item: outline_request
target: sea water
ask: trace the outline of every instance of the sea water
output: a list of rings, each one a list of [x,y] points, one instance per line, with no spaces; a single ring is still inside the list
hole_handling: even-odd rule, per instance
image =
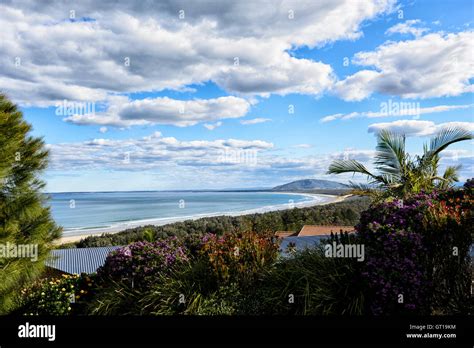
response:
[[[170,222],[205,216],[226,215],[236,215],[240,213],[247,213],[260,212],[297,207],[311,202],[316,203],[322,203],[329,199],[325,196],[267,192],[254,192],[178,191],[142,191],[140,192],[92,192],[70,193],[50,193],[50,203],[54,220],[64,228],[64,235],[71,234],[75,231],[93,229],[106,228],[136,222],[153,223],[161,220]]]

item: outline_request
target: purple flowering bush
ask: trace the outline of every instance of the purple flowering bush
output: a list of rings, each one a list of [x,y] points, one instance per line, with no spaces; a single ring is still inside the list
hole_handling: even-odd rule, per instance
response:
[[[146,315],[195,314],[237,314],[246,313],[253,304],[254,285],[267,268],[271,267],[278,257],[278,244],[273,241],[271,237],[251,232],[243,233],[228,233],[221,236],[210,234],[189,236],[179,239],[173,237],[155,242],[137,242],[112,252],[107,258],[105,264],[98,272],[100,290],[88,309],[91,314],[123,314]]]
[[[175,237],[170,238],[154,242],[149,242],[145,241],[133,243],[110,253],[106,260],[104,265],[98,270],[98,276],[102,278],[110,278],[116,281],[127,281],[131,283],[133,287],[143,287],[148,285],[152,282],[154,278],[160,274],[168,272],[175,266],[188,261],[189,257],[188,252],[184,245]]]
[[[373,314],[450,314],[463,312],[463,306],[467,307],[470,272],[469,248],[472,242],[471,234],[472,218],[472,189],[417,194],[405,200],[396,200],[372,206],[361,215],[360,223],[356,227],[359,242],[365,245],[366,262],[362,271],[362,275],[368,289],[367,294],[368,311]]]

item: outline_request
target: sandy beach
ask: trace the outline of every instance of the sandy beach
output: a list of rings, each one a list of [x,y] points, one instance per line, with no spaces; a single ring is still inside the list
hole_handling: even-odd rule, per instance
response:
[[[271,206],[255,209],[236,212],[208,214],[205,214],[172,218],[167,218],[151,219],[127,222],[108,227],[73,231],[68,231],[66,235],[57,240],[54,244],[62,244],[76,242],[87,237],[101,235],[105,233],[109,234],[117,233],[132,228],[149,225],[158,226],[189,220],[194,220],[206,217],[221,216],[240,216],[244,215],[297,208],[302,208],[339,202],[343,201],[351,195],[340,196],[321,194],[300,193],[288,192],[275,192],[275,194],[293,194],[301,196],[305,196],[313,198],[312,200],[308,201]],[[321,197],[326,198],[321,202]]]

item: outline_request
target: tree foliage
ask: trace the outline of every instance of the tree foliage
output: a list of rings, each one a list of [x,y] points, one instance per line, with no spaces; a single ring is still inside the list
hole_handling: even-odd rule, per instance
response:
[[[4,96],[0,94],[0,244],[4,250],[11,248],[18,250],[18,246],[30,245],[33,249],[37,244],[37,261],[32,261],[35,257],[10,257],[14,253],[3,254],[0,258],[0,313],[4,313],[12,309],[14,296],[18,293],[19,288],[33,280],[42,270],[44,260],[48,256],[52,241],[60,236],[60,230],[52,220],[49,208],[45,207],[46,196],[40,192],[44,186],[38,175],[47,165],[48,152],[45,148],[42,139],[28,135],[32,128],[28,123],[23,120],[22,112]]]

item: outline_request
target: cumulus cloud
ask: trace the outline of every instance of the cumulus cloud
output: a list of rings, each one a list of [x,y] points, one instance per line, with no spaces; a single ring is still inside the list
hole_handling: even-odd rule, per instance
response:
[[[444,128],[451,127],[460,127],[470,131],[474,131],[474,122],[448,122],[444,123],[436,124],[430,121],[410,120],[399,120],[394,122],[382,123],[377,123],[369,125],[368,130],[369,133],[377,133],[383,130],[388,130],[395,133],[404,134],[408,136],[430,136],[435,134],[439,131]]]
[[[45,1],[40,4],[34,1],[3,2],[0,8],[0,24],[2,31],[0,66],[0,85],[9,96],[23,105],[48,106],[65,99],[79,101],[104,101],[109,94],[187,89],[189,85],[212,81],[229,92],[265,96],[272,93],[283,94],[294,93],[319,94],[329,87],[334,78],[331,67],[325,63],[290,56],[289,50],[301,46],[315,47],[339,40],[354,40],[362,35],[361,24],[365,21],[390,12],[394,7],[394,0],[377,0],[367,1],[337,0],[288,2],[284,0],[258,3],[248,0],[217,3],[213,1],[169,1],[132,3],[123,1],[86,1],[74,4]]]
[[[346,120],[356,118],[377,118],[399,116],[417,116],[424,114],[438,113],[455,110],[466,109],[474,107],[474,104],[452,105],[440,105],[429,107],[419,107],[418,103],[402,102],[392,102],[387,102],[381,103],[381,111],[355,112],[347,113],[349,114],[340,113],[329,115],[321,118],[320,122],[324,123],[336,120]],[[391,110],[390,105],[396,105],[396,110]]]
[[[211,130],[213,130],[221,126],[222,124],[222,122],[220,121],[215,123],[209,124],[205,124],[203,125],[206,129]]]
[[[335,92],[345,100],[354,101],[362,100],[375,93],[400,96],[404,98],[425,98],[449,96],[455,96],[474,90],[469,80],[474,78],[474,62],[472,58],[472,52],[474,48],[474,32],[468,31],[452,34],[432,33],[413,40],[396,42],[390,41],[378,47],[375,51],[356,53],[353,63],[362,66],[370,66],[375,70],[361,70],[341,81],[337,82],[334,88]]]
[[[169,182],[169,175],[186,187],[186,182],[200,183],[197,187],[207,187],[214,182],[219,187],[226,183],[236,187],[267,186],[270,180],[289,181],[303,177],[318,175],[324,176],[329,161],[345,156],[367,162],[373,151],[348,149],[343,152],[330,154],[314,154],[297,158],[274,154],[274,144],[261,140],[223,139],[213,140],[197,140],[185,141],[170,137],[165,137],[160,131],[141,138],[120,140],[101,138],[80,142],[53,144],[47,145],[51,153],[51,164],[48,170],[50,176],[67,171],[73,168],[77,171],[98,171],[102,173],[115,172],[125,172],[156,173]],[[193,176],[199,176],[196,181]]]
[[[429,30],[428,28],[420,27],[416,27],[421,24],[421,21],[417,19],[418,20],[408,20],[402,23],[399,23],[389,28],[386,32],[386,34],[391,35],[396,33],[403,34],[410,34],[416,36],[414,37],[418,37]]]
[[[247,94],[256,94],[268,97],[271,93],[283,95],[294,93],[317,95],[330,88],[335,81],[335,77],[333,73],[332,69],[329,65],[306,59],[298,59],[291,57],[287,54],[283,54],[272,64],[267,63],[262,66],[239,66],[233,67],[216,76],[215,81],[229,91]]]
[[[77,114],[66,117],[64,120],[68,122],[82,125],[87,124],[95,124],[122,127],[127,127],[137,125],[162,124],[168,124],[182,127],[187,126],[191,126],[201,122],[206,122],[215,121],[228,118],[238,118],[243,116],[250,110],[250,103],[245,99],[232,96],[228,96],[211,99],[178,100],[167,97],[149,98],[138,100],[130,100],[126,98],[121,98],[111,99],[105,111],[83,114]]]
[[[366,98],[371,95],[374,89],[373,83],[381,74],[376,71],[364,70],[356,73],[336,83],[333,88],[337,95],[343,99],[349,101],[360,101]]]
[[[244,125],[249,125],[263,123],[271,121],[271,119],[267,118],[253,118],[255,119],[241,120],[240,123]]]
[[[248,164],[246,160],[252,156],[257,156],[259,152],[265,151],[273,148],[273,144],[265,141],[258,140],[221,139],[212,141],[204,140],[181,141],[173,137],[164,137],[159,131],[138,139],[123,139],[117,140],[101,138],[82,142],[72,143],[51,144],[47,145],[51,153],[51,170],[57,170],[75,168],[76,170],[87,169],[104,169],[138,171],[167,167],[173,167],[182,165],[189,166],[226,166],[238,164],[244,166]]]
[[[442,159],[448,159],[456,161],[462,159],[473,157],[474,157],[474,154],[472,150],[471,151],[463,149],[446,149],[440,154]]]

